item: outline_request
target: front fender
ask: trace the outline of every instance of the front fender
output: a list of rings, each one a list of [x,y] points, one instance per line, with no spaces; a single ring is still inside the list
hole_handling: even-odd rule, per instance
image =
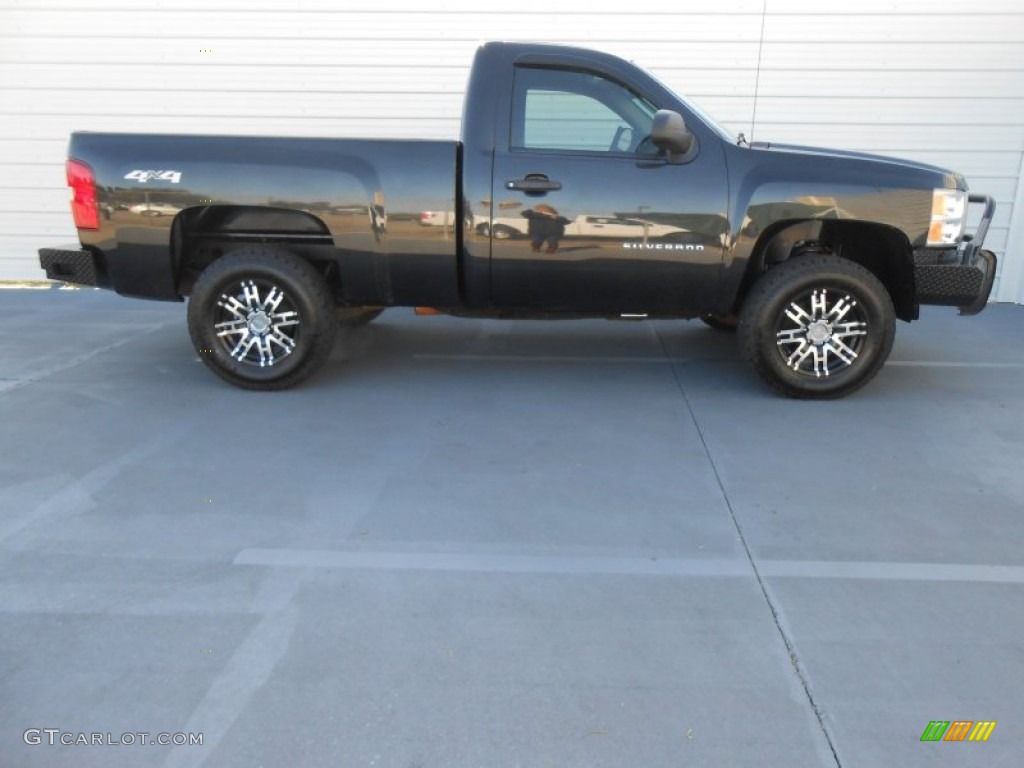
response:
[[[824,231],[834,238],[843,233],[875,228],[888,254],[899,253],[900,263],[884,267],[898,272],[910,267],[911,248],[924,246],[930,221],[933,189],[963,182],[961,177],[938,170],[852,156],[808,155],[729,146],[728,161],[733,182],[730,187],[730,236],[724,259],[721,303],[733,303],[763,255],[760,251],[774,234],[803,221],[813,224],[817,233]]]

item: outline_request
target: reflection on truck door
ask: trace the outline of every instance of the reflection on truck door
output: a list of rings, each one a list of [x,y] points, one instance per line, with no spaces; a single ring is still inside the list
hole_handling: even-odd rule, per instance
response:
[[[647,139],[657,106],[624,85],[592,72],[541,66],[517,66],[512,97],[512,121],[507,143],[496,148],[492,189],[494,208],[504,219],[545,203],[569,221],[565,238],[553,253],[537,253],[526,239],[495,239],[492,244],[492,290],[496,305],[602,312],[675,310],[686,303],[687,286],[696,284],[697,269],[707,287],[708,272],[721,262],[721,239],[716,216],[725,209],[726,173],[720,149],[711,142],[688,163],[669,163]],[[681,225],[683,211],[703,226]]]

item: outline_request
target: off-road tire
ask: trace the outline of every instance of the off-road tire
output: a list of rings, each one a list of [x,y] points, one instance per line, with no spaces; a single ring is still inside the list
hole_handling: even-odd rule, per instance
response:
[[[217,259],[202,272],[193,287],[188,306],[188,327],[193,344],[205,364],[220,377],[233,385],[252,390],[281,390],[294,386],[314,373],[330,357],[337,330],[334,304],[324,280],[312,264],[277,246],[251,245],[239,248]],[[249,346],[239,352],[248,340]]]
[[[815,254],[796,257],[770,270],[753,286],[742,307],[738,331],[742,354],[762,379],[777,390],[790,397],[808,399],[831,399],[845,396],[862,387],[878,373],[891,352],[895,331],[895,312],[889,292],[877,277],[861,265],[833,255]]]

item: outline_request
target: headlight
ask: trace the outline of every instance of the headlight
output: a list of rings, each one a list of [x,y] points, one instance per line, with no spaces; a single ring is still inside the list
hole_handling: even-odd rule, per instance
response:
[[[964,190],[950,189],[933,189],[933,196],[931,222],[928,233],[927,246],[931,247],[956,244],[963,232],[966,221],[966,212],[967,194]]]

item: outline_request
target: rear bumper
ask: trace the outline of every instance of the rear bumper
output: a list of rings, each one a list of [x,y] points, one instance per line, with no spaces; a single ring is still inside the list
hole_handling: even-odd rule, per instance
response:
[[[93,252],[69,246],[62,248],[45,248],[38,250],[40,263],[48,279],[82,285],[105,288],[110,286],[106,266],[98,255]]]
[[[968,199],[972,203],[982,203],[986,206],[975,235],[965,235],[956,248],[933,249],[921,248],[914,251],[914,271],[917,303],[959,307],[960,315],[973,315],[983,310],[991,294],[997,267],[996,257],[991,251],[983,250],[982,245],[995,210],[995,202],[990,196],[970,195]]]

